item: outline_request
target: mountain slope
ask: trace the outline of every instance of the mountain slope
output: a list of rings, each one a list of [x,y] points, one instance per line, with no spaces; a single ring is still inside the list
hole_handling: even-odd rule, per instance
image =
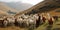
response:
[[[54,2],[54,1],[51,2],[51,1],[43,1],[43,2],[39,3],[38,4],[24,11],[17,14],[16,14],[17,17],[19,15],[24,13],[24,14],[36,14],[36,13],[45,13],[45,12],[50,13],[51,12],[51,14],[53,13],[54,15],[56,14],[59,14],[60,12],[58,13],[58,12],[55,12],[55,9],[60,8],[60,5],[59,4],[54,4],[58,2]],[[54,13],[52,11],[54,11]],[[54,14],[54,13],[56,13]]]
[[[11,14],[7,12],[10,12],[17,13],[17,11],[15,9],[11,8],[4,3],[5,2],[0,2],[0,10],[9,14]]]
[[[7,13],[3,11],[0,10],[0,15],[4,14],[7,15]]]
[[[53,11],[48,12],[53,16],[60,16],[60,8],[55,8],[57,9],[53,9],[55,10]]]

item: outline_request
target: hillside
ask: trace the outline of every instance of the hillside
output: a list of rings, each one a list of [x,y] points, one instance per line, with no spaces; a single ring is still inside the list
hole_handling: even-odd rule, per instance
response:
[[[24,11],[17,14],[15,15],[17,16],[24,13],[26,14],[30,14],[41,13],[45,13],[46,12],[52,14],[50,15],[55,14],[53,15],[58,14],[58,16],[60,12],[55,12],[56,9],[60,8],[60,3],[59,5],[60,2],[53,1],[53,0],[50,1],[46,0],[47,1],[43,1],[32,7]],[[53,12],[54,10],[54,14]],[[55,5],[55,3],[56,3],[56,4]]]
[[[4,14],[7,15],[7,13],[3,11],[0,10],[0,15]]]
[[[7,13],[8,14],[13,14],[8,12],[18,13],[17,12],[16,10],[11,8],[4,3],[5,2],[0,2],[0,10]]]
[[[58,16],[60,16],[60,8],[58,8],[53,11],[48,12],[53,16],[53,15]]]

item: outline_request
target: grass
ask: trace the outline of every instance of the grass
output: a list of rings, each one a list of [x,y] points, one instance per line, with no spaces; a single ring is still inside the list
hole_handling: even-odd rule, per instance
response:
[[[48,22],[47,22],[40,26],[36,29],[34,30],[60,30],[60,18],[58,18],[58,21],[53,23],[53,25],[51,26],[48,25]]]

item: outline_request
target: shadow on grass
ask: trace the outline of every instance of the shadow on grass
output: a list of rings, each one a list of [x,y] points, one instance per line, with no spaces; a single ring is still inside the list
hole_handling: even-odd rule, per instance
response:
[[[60,25],[60,24],[56,24],[59,25]]]
[[[36,29],[37,28],[45,23],[40,23],[42,24],[36,25]]]
[[[46,28],[46,30],[51,30],[52,26],[53,25],[48,25]]]
[[[28,30],[34,30],[43,25],[45,23],[40,23],[42,24],[36,24],[36,26],[35,27],[31,26]]]
[[[55,28],[52,30],[60,30],[60,28]]]

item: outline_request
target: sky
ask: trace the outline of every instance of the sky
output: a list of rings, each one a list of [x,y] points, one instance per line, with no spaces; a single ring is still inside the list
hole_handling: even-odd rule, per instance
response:
[[[43,1],[44,0],[0,0],[0,1],[7,2],[19,2],[19,1],[23,3],[27,3],[35,5],[36,4]]]

